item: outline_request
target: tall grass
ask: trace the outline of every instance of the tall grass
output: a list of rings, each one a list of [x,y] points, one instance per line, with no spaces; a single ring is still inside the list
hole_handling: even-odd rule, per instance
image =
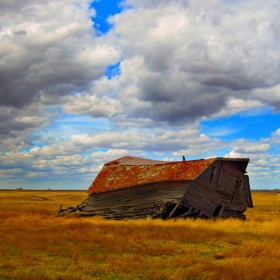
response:
[[[280,279],[280,196],[275,192],[253,192],[254,208],[246,212],[247,220],[243,221],[231,219],[223,220],[173,220],[165,221],[148,219],[140,221],[110,221],[99,218],[84,218],[74,214],[63,217],[55,218],[55,212],[62,201],[67,206],[76,205],[87,197],[86,192],[24,191],[0,191],[0,279],[160,279]]]

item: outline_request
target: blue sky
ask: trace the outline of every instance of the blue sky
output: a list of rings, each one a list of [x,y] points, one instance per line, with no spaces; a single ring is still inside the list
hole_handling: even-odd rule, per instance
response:
[[[92,2],[90,6],[96,11],[96,15],[92,18],[93,20],[93,25],[95,29],[98,33],[101,36],[106,33],[112,28],[112,24],[109,23],[107,19],[111,16],[115,16],[113,15],[118,14],[123,10],[122,4],[121,6],[122,1],[114,1],[116,0],[110,1],[101,0],[99,1]]]
[[[33,0],[28,0],[21,4],[12,5],[0,2],[0,54],[0,188],[51,189],[87,189],[104,163],[125,155],[167,160],[181,160],[183,154],[188,159],[222,156],[251,158],[248,171],[253,189],[280,189],[280,74],[279,27],[280,4],[277,0],[235,1],[190,1],[168,0],[81,1],[49,0],[39,4]]]

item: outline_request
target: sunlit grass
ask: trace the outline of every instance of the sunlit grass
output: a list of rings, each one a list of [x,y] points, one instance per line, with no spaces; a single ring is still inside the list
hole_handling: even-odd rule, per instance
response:
[[[87,197],[86,192],[24,191],[0,191],[0,279],[183,279],[280,279],[280,196],[275,192],[253,192],[254,207],[246,212],[247,220],[243,221],[231,219],[223,220],[172,220],[112,221],[99,218],[84,218],[74,214],[57,218],[54,214],[62,202],[64,207],[75,206]]]

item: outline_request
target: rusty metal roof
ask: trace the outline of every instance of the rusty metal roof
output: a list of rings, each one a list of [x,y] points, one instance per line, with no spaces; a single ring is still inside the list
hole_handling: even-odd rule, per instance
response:
[[[89,188],[88,193],[96,193],[126,188],[139,185],[144,185],[150,183],[169,181],[193,180],[197,176],[216,159],[213,158],[187,161],[173,162],[151,160],[126,156],[107,163],[103,167]]]

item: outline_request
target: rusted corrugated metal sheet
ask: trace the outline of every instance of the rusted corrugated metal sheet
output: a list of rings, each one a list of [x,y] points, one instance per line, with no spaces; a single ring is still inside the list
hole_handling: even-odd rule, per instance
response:
[[[175,181],[192,180],[214,161],[214,159],[205,159],[188,161],[172,162],[159,161],[130,157],[125,157],[106,163],[90,187],[87,193],[97,193],[114,190],[127,188],[129,187],[167,181]]]

